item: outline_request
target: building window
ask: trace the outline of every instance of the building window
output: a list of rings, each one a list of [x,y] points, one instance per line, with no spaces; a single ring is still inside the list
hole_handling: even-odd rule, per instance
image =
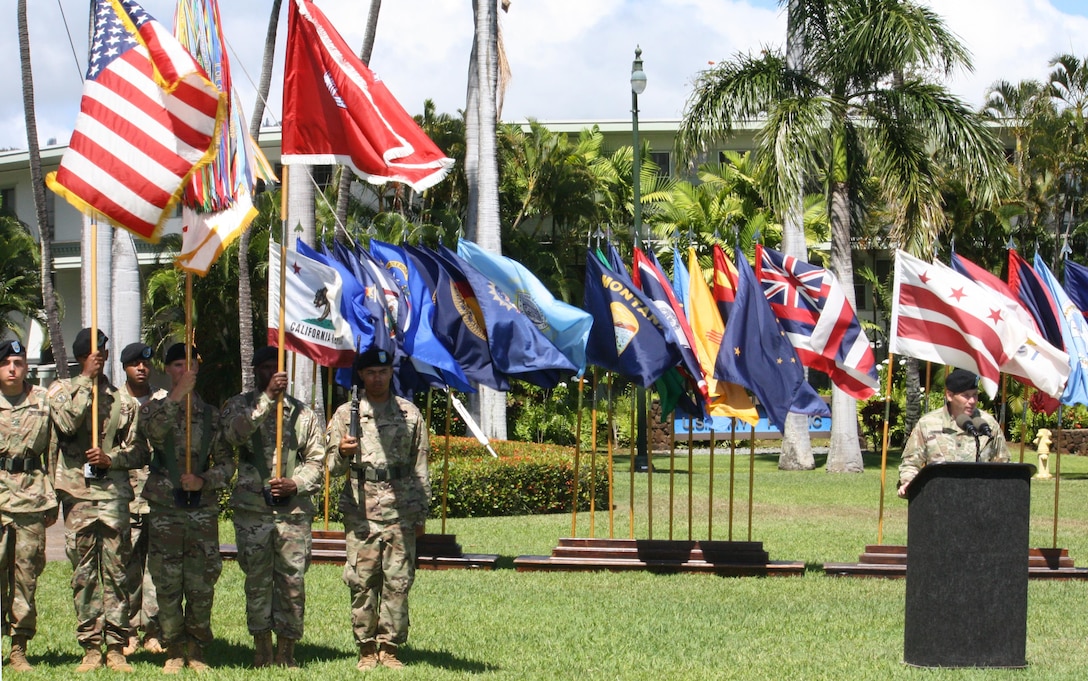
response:
[[[671,162],[671,152],[650,152],[650,158],[654,164],[658,167],[658,171],[659,176],[666,178],[670,177],[672,173]]]
[[[16,216],[15,205],[15,187],[0,188],[0,215],[12,216]]]

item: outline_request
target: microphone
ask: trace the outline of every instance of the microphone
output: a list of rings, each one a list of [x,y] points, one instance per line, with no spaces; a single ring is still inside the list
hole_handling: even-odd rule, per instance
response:
[[[978,409],[975,409],[971,416],[971,423],[979,434],[984,436],[991,437],[992,435],[992,430],[990,426],[982,417]]]
[[[955,418],[956,425],[969,434],[978,437],[980,433],[970,415],[966,413],[963,413]]]

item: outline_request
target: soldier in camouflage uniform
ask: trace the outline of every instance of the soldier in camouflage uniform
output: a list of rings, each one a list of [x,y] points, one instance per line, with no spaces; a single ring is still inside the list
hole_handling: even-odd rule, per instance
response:
[[[185,344],[170,346],[165,355],[165,371],[171,381],[171,392],[161,391],[140,410],[138,437],[146,439],[151,449],[141,452],[141,459],[127,463],[149,465],[150,473],[142,493],[149,504],[150,544],[148,566],[156,585],[159,605],[159,621],[167,648],[167,660],[163,668],[164,673],[177,674],[187,665],[196,671],[206,671],[210,667],[204,662],[203,647],[212,641],[211,617],[215,585],[223,568],[219,547],[217,491],[227,486],[234,472],[233,453],[219,434],[219,413],[193,392],[199,370],[199,360],[194,348],[190,353],[192,369],[188,369]],[[187,397],[192,400],[188,436],[186,430]],[[188,459],[185,450],[187,437],[192,444]]]
[[[135,499],[130,503],[130,538],[132,549],[131,559],[126,568],[126,585],[130,623],[129,639],[124,651],[126,656],[135,652],[140,645],[140,632],[143,632],[143,648],[152,653],[162,653],[155,586],[147,566],[147,558],[149,539],[147,530],[149,509],[148,503],[141,494],[149,473],[146,464],[128,471]],[[154,397],[165,395],[165,391],[158,391],[153,395],[149,380],[150,376],[152,348],[141,342],[128,344],[121,352],[120,360],[125,376],[124,389],[119,391],[124,400],[134,402],[136,410]]]
[[[45,467],[56,457],[56,443],[45,390],[26,382],[27,365],[25,347],[15,340],[0,341],[0,593],[2,597],[3,635],[11,635],[12,641],[8,664],[9,671],[28,671],[32,669],[26,657],[27,642],[36,634],[37,613],[35,596],[37,580],[45,566],[46,528],[56,523],[58,511],[56,497]]]
[[[277,348],[263,347],[253,354],[257,390],[232,397],[221,412],[222,433],[229,444],[238,450],[237,481],[231,500],[238,552],[238,562],[245,575],[247,625],[254,638],[256,668],[273,664],[295,668],[294,645],[302,637],[305,608],[305,574],[310,564],[312,548],[311,525],[315,510],[310,497],[322,489],[324,457],[323,423],[310,408],[286,394],[287,374],[277,371]],[[282,466],[276,467],[276,445],[277,399],[283,398]],[[277,647],[273,657],[271,632],[277,635]]]
[[[357,357],[354,366],[364,388],[365,398],[359,401],[359,437],[350,432],[351,404],[341,405],[331,419],[326,436],[330,475],[342,475],[350,470],[350,478],[339,499],[346,531],[347,558],[343,578],[350,590],[353,633],[360,652],[357,668],[365,671],[380,665],[398,669],[404,665],[397,659],[397,648],[407,640],[409,627],[408,594],[414,580],[416,561],[416,539],[423,531],[431,497],[428,470],[429,437],[426,424],[414,404],[391,393],[393,356],[382,350],[372,349]]]
[[[978,376],[971,372],[958,368],[949,373],[945,383],[945,406],[926,414],[917,422],[904,447],[899,473],[898,496],[906,497],[908,484],[926,464],[944,462],[976,462],[976,437],[957,424],[957,418],[963,415],[979,417],[989,426],[992,436],[985,436],[978,456],[981,461],[1009,462],[1009,454],[1006,442],[999,424],[991,415],[976,410],[978,399]]]
[[[112,466],[112,456],[121,454],[134,447],[137,413],[133,403],[125,401],[101,370],[108,356],[106,335],[99,330],[96,347],[92,352],[90,329],[82,329],[73,343],[73,354],[83,368],[77,377],[55,381],[47,392],[59,440],[59,450],[54,483],[64,514],[67,554],[73,566],[72,586],[77,622],[77,640],[85,652],[77,671],[86,673],[103,665],[102,644],[106,644],[105,666],[117,671],[130,671],[123,649],[128,637],[129,623],[125,582],[125,567],[130,558],[129,507],[133,494],[127,470]],[[92,387],[97,383],[98,413],[92,414]],[[92,447],[92,419],[97,421],[99,442]]]

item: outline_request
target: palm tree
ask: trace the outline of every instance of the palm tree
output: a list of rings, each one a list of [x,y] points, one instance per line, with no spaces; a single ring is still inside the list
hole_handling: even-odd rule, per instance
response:
[[[763,124],[757,140],[760,154],[775,161],[767,164],[766,179],[779,212],[804,191],[806,177],[823,176],[832,236],[830,269],[842,283],[851,304],[855,304],[851,236],[880,197],[895,211],[895,238],[927,255],[944,225],[937,176],[938,165],[948,165],[966,179],[968,191],[993,200],[1008,182],[1001,146],[973,112],[941,86],[927,81],[929,72],[949,74],[957,67],[970,67],[967,52],[934,12],[909,0],[795,0],[790,4],[792,36],[802,41],[804,52],[800,69],[792,67],[779,51],[768,49],[757,55],[740,55],[700,74],[686,108],[677,145],[689,157],[708,147],[713,140],[730,134],[737,122],[760,119]],[[836,472],[859,472],[863,469],[856,417],[856,400],[835,387],[832,398],[833,428],[827,469]],[[865,193],[869,177],[877,178],[878,196]]]
[[[52,278],[53,274],[52,242],[54,237],[54,227],[47,213],[45,193],[37,134],[32,70],[29,41],[26,0],[18,0],[16,8],[17,16],[25,123],[27,138],[41,258],[40,263],[41,294],[45,309],[45,316],[58,378],[68,378],[68,365]]]
[[[1059,54],[1049,62],[1051,69],[1047,91],[1059,111],[1059,142],[1061,151],[1058,168],[1060,203],[1056,209],[1055,239],[1060,243],[1063,224],[1067,235],[1083,221],[1084,180],[1088,175],[1088,58],[1083,59],[1071,54]],[[1058,256],[1055,248],[1055,265]]]
[[[22,339],[26,321],[32,319],[43,321],[39,270],[28,267],[32,263],[37,266],[39,257],[38,247],[31,232],[13,216],[4,214],[0,204],[0,336],[5,336],[5,330]]]

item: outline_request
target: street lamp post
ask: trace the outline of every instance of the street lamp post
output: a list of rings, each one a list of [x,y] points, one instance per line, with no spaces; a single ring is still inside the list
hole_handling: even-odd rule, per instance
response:
[[[632,182],[633,200],[633,239],[636,246],[643,241],[642,232],[641,197],[640,186],[641,159],[638,120],[638,96],[644,92],[647,82],[641,57],[642,50],[636,45],[635,58],[632,64],[631,74],[633,151],[633,178]],[[653,472],[648,455],[648,445],[647,392],[645,388],[639,387],[636,392],[637,408],[636,456],[635,466],[637,471]]]

